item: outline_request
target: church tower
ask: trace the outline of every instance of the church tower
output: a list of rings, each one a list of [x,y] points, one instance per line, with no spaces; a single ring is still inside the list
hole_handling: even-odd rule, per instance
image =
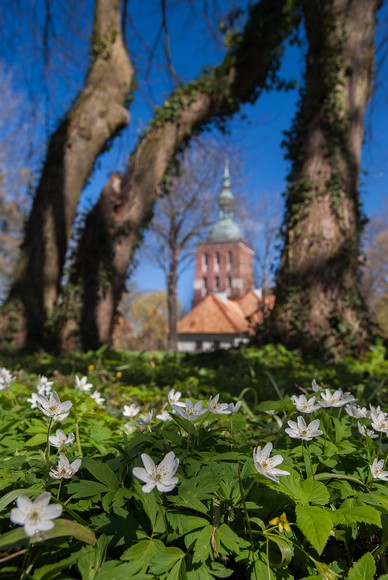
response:
[[[225,293],[227,297],[233,299],[243,296],[248,290],[254,286],[253,250],[245,243],[240,229],[234,220],[234,197],[231,191],[229,165],[225,162],[222,190],[217,199],[218,207],[218,219],[211,229],[207,240],[203,243],[198,244],[196,251],[196,267],[195,271],[193,307],[209,294],[218,293]]]

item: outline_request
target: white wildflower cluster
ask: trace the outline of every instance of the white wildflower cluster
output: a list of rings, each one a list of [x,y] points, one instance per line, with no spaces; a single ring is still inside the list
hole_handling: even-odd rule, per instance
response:
[[[3,367],[1,368],[0,369],[0,391],[4,390],[9,388],[12,383],[16,380],[16,377],[12,375],[10,371],[4,367]]]
[[[227,415],[237,413],[241,406],[241,401],[234,403],[219,403],[219,394],[210,397],[207,406],[204,408],[204,401],[200,400],[194,404],[190,399],[185,399],[185,403],[180,400],[181,396],[181,392],[175,392],[173,390],[169,392],[168,398],[174,413],[190,421],[194,421],[209,412],[218,415]]]
[[[88,377],[83,375],[80,379],[77,374],[75,377],[75,389],[80,392],[85,393],[89,393],[90,398],[92,398],[97,404],[101,406],[104,404],[105,400],[102,396],[100,392],[94,389],[94,385],[88,381]]]

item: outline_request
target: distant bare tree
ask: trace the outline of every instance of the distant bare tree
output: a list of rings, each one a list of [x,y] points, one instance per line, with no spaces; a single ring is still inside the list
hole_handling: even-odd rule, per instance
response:
[[[280,197],[266,191],[259,194],[252,196],[250,200],[246,199],[246,214],[243,218],[244,229],[247,235],[247,241],[251,245],[255,252],[255,261],[257,281],[259,286],[262,290],[264,297],[273,284],[273,269],[276,256],[276,242],[281,222],[282,213],[280,199]]]
[[[374,320],[387,336],[388,334],[388,211],[378,216],[373,216],[367,226],[364,239],[365,264],[363,270],[362,286],[364,295],[372,316]]]
[[[3,65],[0,61],[0,133],[2,137],[0,144],[0,292],[0,301],[3,301],[8,290],[15,265],[22,236],[24,223],[29,207],[29,200],[26,194],[30,179],[30,173],[26,168],[26,158],[27,154],[25,141],[21,137],[27,128],[27,124],[22,114],[25,104],[22,94],[16,92],[13,88],[13,78],[11,72],[5,72]]]
[[[225,148],[212,141],[202,139],[194,142],[181,158],[177,175],[169,174],[164,184],[154,208],[154,216],[150,226],[150,234],[142,251],[144,256],[156,264],[165,273],[168,305],[169,348],[175,351],[177,347],[177,284],[180,275],[194,258],[196,246],[214,220],[216,204],[215,199],[220,187],[220,177],[225,158]]]

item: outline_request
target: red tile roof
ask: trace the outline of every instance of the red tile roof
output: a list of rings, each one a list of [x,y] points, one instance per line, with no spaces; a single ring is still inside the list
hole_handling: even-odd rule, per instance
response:
[[[223,299],[216,295],[208,295],[178,322],[177,329],[178,334],[243,334],[252,332],[252,325],[262,322],[262,311],[259,307],[261,300],[251,289],[244,296],[237,300]],[[266,306],[272,309],[274,301],[273,297],[269,296],[265,301]]]

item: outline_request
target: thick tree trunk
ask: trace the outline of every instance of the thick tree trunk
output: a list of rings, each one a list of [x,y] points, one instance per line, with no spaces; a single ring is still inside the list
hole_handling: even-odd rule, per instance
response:
[[[279,50],[294,24],[288,0],[264,0],[253,7],[240,45],[226,57],[221,65],[197,80],[177,89],[157,112],[153,121],[131,157],[122,183],[121,196],[106,194],[105,190],[87,218],[84,232],[79,244],[78,255],[71,281],[72,288],[78,288],[78,313],[72,312],[73,319],[68,316],[62,332],[62,346],[67,347],[70,332],[76,327],[80,328],[83,349],[96,348],[110,341],[116,307],[121,296],[134,249],[138,243],[141,229],[152,211],[153,203],[157,195],[158,185],[178,149],[188,141],[194,130],[198,130],[213,119],[229,115],[238,110],[241,103],[255,100],[261,87],[265,86],[269,74],[277,70],[280,58]]]
[[[61,122],[50,140],[44,165],[33,203],[15,276],[7,302],[3,310],[0,326],[4,338],[23,344],[26,340],[32,346],[45,346],[47,339],[47,323],[56,303],[65,257],[80,194],[98,156],[106,145],[129,121],[129,115],[124,105],[132,81],[133,71],[121,34],[120,9],[120,0],[96,0],[95,7],[92,54],[93,59],[84,88],[77,98],[74,105]]]
[[[170,263],[170,267],[167,278],[167,295],[168,317],[169,332],[168,337],[168,346],[171,351],[176,352],[178,347],[177,340],[177,289],[178,275],[177,271],[178,265],[178,257],[175,250],[173,258]]]
[[[367,343],[370,327],[366,308],[360,292],[359,247],[363,218],[360,206],[359,183],[360,160],[364,131],[363,125],[366,107],[371,93],[374,61],[374,29],[379,0],[305,0],[303,5],[309,48],[307,57],[306,84],[294,125],[288,136],[289,157],[293,163],[289,179],[284,226],[284,246],[277,281],[276,307],[269,321],[273,326],[272,336],[289,345],[336,355],[362,351]]]

